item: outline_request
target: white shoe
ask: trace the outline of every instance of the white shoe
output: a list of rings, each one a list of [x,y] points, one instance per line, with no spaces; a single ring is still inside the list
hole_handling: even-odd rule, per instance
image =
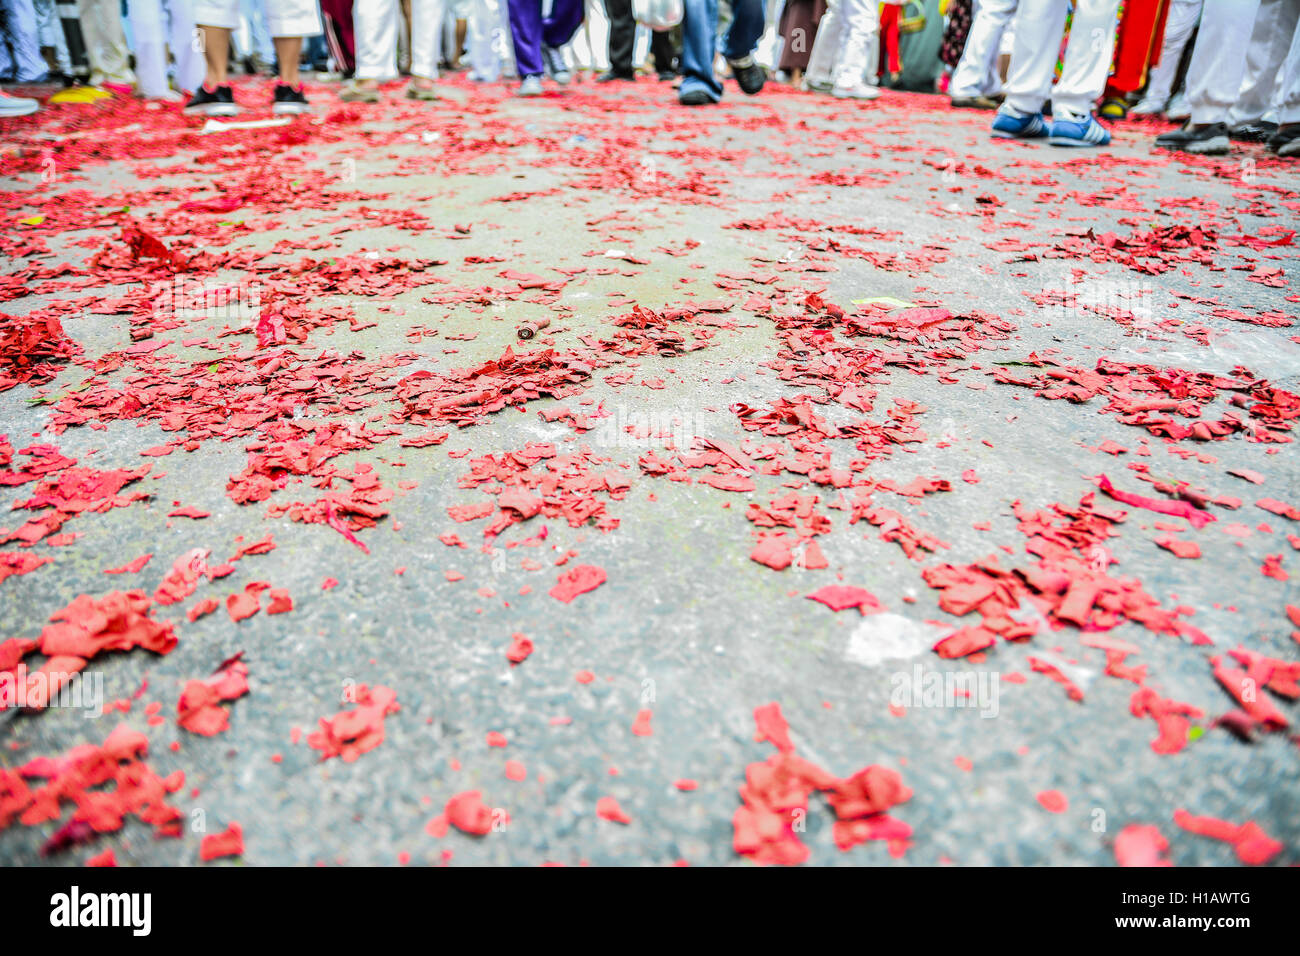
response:
[[[151,101],[169,103],[178,103],[187,101],[185,96],[179,92],[173,89],[168,89],[157,95],[147,96],[144,98]]]
[[[543,89],[541,78],[535,75],[531,75],[523,78],[517,90],[516,95],[523,97],[537,96],[543,94]]]
[[[852,86],[835,85],[831,91],[831,95],[836,98],[846,99],[873,100],[881,95],[880,88],[860,82]]]
[[[541,50],[543,61],[547,72],[559,85],[566,85],[571,82],[572,77],[568,67],[563,53],[560,49],[543,44]]]
[[[1166,118],[1172,121],[1185,121],[1189,119],[1191,114],[1191,108],[1184,94],[1180,93],[1175,95],[1168,105],[1165,112]]]
[[[0,117],[15,117],[29,115],[38,111],[40,107],[39,101],[30,98],[14,97],[0,90]]]
[[[1128,113],[1132,116],[1155,116],[1163,113],[1168,102],[1144,97],[1141,101],[1132,108]]]

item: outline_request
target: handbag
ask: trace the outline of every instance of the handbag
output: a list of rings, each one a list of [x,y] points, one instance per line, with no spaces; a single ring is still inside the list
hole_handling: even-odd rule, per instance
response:
[[[683,0],[633,0],[633,16],[635,21],[655,31],[667,31],[681,23],[684,17],[684,7]]]
[[[899,34],[906,34],[917,33],[924,30],[927,22],[924,4],[919,0],[910,0],[905,4],[899,23]]]

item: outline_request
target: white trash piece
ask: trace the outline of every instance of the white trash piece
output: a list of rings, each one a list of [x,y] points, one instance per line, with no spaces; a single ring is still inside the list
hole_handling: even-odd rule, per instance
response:
[[[684,15],[684,0],[633,0],[633,14],[635,21],[655,31],[667,31],[682,22]]]

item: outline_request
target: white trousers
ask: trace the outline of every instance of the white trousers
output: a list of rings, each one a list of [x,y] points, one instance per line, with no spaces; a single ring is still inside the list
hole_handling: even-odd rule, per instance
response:
[[[77,10],[88,60],[91,68],[90,84],[96,86],[108,82],[130,85],[135,84],[135,77],[129,65],[127,46],[123,29],[118,0],[77,0]]]
[[[959,98],[994,95],[1000,91],[1001,83],[997,68],[997,60],[1005,32],[1011,23],[1019,5],[1019,0],[975,0],[974,16],[960,61],[950,81],[949,91],[950,97]]]
[[[836,11],[838,42],[833,73],[835,87],[851,88],[862,81],[868,67],[868,54],[875,50],[879,31],[879,7],[876,0],[840,0]]]
[[[1283,65],[1278,92],[1274,100],[1278,123],[1283,124],[1300,123],[1300,30],[1295,30],[1293,34],[1288,52]]]
[[[1173,86],[1184,49],[1201,15],[1203,0],[1172,0],[1166,23],[1159,63],[1150,70],[1147,88],[1143,97],[1163,106],[1168,103],[1173,91]]]
[[[469,22],[467,44],[473,77],[481,81],[494,82],[504,73],[514,73],[513,41],[508,19],[508,10],[505,0],[475,0],[473,12]]]
[[[7,46],[2,55],[7,72],[11,67],[18,82],[34,80],[44,75],[49,69],[40,51],[39,20],[32,0],[0,0],[0,10],[3,10],[8,43],[13,44],[12,61]]]
[[[33,0],[37,23],[40,46],[53,48],[58,69],[67,76],[71,76],[73,70],[64,32],[54,4],[54,0]]]
[[[388,80],[398,77],[397,55],[400,9],[399,0],[361,0],[353,5],[353,22],[356,52],[356,78],[366,80]],[[441,53],[445,0],[411,0],[411,74],[417,77],[435,80],[438,76],[438,64]]]
[[[1022,114],[1039,112],[1050,94],[1055,117],[1090,114],[1104,88],[1114,51],[1119,0],[1077,0],[1061,76],[1054,86],[1052,81],[1067,12],[1067,0],[1021,0],[1014,24],[1015,37],[1006,86],[1006,104]]]
[[[843,18],[840,13],[844,0],[828,0],[828,7],[819,22],[813,46],[805,72],[805,79],[811,85],[822,85],[833,82],[836,64],[843,33]]]
[[[1229,110],[1226,122],[1231,126],[1260,122],[1269,111],[1275,97],[1279,93],[1280,74],[1300,18],[1300,0],[1261,0],[1246,55],[1244,77],[1236,101]]]
[[[272,37],[302,37],[313,36],[322,32],[320,17],[316,0],[268,0],[266,13],[268,30]],[[197,24],[234,30],[238,29],[240,17],[239,0],[193,0],[194,19]],[[363,6],[372,0],[364,0],[357,6]]]
[[[1193,125],[1226,122],[1229,111],[1237,100],[1245,73],[1246,55],[1261,0],[1211,0],[1204,5],[1199,33],[1188,68],[1186,95],[1191,112],[1190,121]]]
[[[156,97],[167,91],[168,48],[175,58],[176,87],[192,93],[201,84],[205,73],[204,58],[195,39],[195,27],[190,0],[131,0],[128,9],[135,45],[136,69],[140,92],[147,97]]]
[[[877,5],[861,0],[830,0],[827,11],[819,22],[805,75],[807,82],[814,86],[835,85],[847,88],[862,80],[874,84],[875,66],[879,53],[879,14]]]

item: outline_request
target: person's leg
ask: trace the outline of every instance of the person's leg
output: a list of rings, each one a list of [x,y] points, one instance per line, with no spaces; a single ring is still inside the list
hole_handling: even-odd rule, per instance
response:
[[[805,88],[819,90],[833,85],[839,53],[845,37],[843,8],[845,0],[832,0],[830,7],[819,22],[805,75]]]
[[[38,26],[41,47],[52,51],[53,55],[52,67],[67,77],[72,77],[73,68],[63,28],[53,0],[35,0],[34,5]]]
[[[1191,109],[1190,124],[1196,126],[1223,123],[1241,88],[1247,49],[1261,0],[1212,0],[1204,5],[1200,29],[1187,74],[1187,96]]]
[[[278,62],[278,79],[280,84],[297,89],[301,84],[299,69],[303,40],[303,36],[273,36],[273,42]]]
[[[1018,0],[977,0],[973,20],[961,58],[950,82],[949,93],[953,99],[972,99],[990,94],[990,77],[996,75],[995,64],[1003,35],[1018,7]]]
[[[113,84],[127,86],[134,84],[135,78],[128,64],[125,38],[122,28],[120,10],[117,0],[78,0],[78,12],[91,70],[91,85]]]
[[[742,60],[751,55],[764,30],[765,14],[763,0],[732,0],[733,19],[721,45],[721,52],[729,61]]]
[[[1287,56],[1300,16],[1300,3],[1295,0],[1261,0],[1259,12],[1250,38],[1243,81],[1236,102],[1230,107],[1226,122],[1230,128],[1259,123],[1268,111],[1278,84],[1279,72]]]
[[[32,0],[3,0],[2,7],[12,47],[12,58],[14,75],[17,82],[30,82],[42,79],[48,71],[48,67],[41,55],[37,17]]]
[[[300,88],[299,66],[303,37],[321,32],[321,24],[316,0],[276,0],[274,7],[268,10],[268,30],[272,37],[278,62],[280,85],[296,90]]]
[[[676,53],[671,36],[671,31],[657,31],[652,31],[650,47],[656,71],[661,79],[675,74],[675,67]]]
[[[1162,112],[1170,99],[1184,49],[1200,17],[1203,0],[1172,0],[1166,23],[1163,42],[1158,62],[1150,69],[1147,87],[1142,101],[1132,112],[1139,115]]]
[[[897,3],[885,2],[880,11],[879,33],[882,41],[881,62],[883,67],[887,69],[891,81],[896,80],[901,70],[899,43],[899,25],[901,8]]]
[[[864,79],[868,64],[868,52],[873,48],[873,40],[879,29],[879,8],[876,0],[841,0],[839,15],[844,19],[839,50],[837,57],[834,81],[834,91],[860,90],[864,83]]]
[[[391,79],[397,76],[398,5],[396,0],[365,0],[354,6],[353,16],[356,56],[356,86],[372,90],[377,87],[379,81]]]
[[[1150,58],[1154,52],[1153,46],[1159,29],[1162,6],[1159,0],[1144,0],[1140,2],[1129,1],[1125,4],[1114,43],[1113,66],[1104,87],[1103,114],[1110,118],[1124,118],[1127,114],[1127,98],[1140,89],[1146,80]]]
[[[1077,0],[1073,17],[1070,38],[1065,55],[1060,78],[1052,88],[1051,95],[1054,119],[1070,120],[1089,116],[1105,87],[1115,45],[1117,14],[1120,0]]]
[[[166,0],[169,44],[174,61],[174,74],[175,86],[179,89],[190,93],[196,90],[202,81],[204,73],[204,64],[195,35],[195,24],[192,0]]]
[[[236,28],[238,17],[238,8],[236,0],[194,0],[193,12],[200,33],[205,65],[204,87],[209,90],[226,85],[231,30]]]
[[[495,81],[500,74],[500,59],[494,48],[493,39],[497,25],[496,8],[489,5],[488,0],[474,0],[474,7],[470,22],[468,49],[471,74],[471,79],[487,82]]]
[[[131,0],[128,9],[135,45],[136,68],[140,94],[148,98],[163,97],[169,90],[167,79],[167,47],[165,38],[161,0]]]
[[[679,97],[687,101],[696,96],[701,96],[717,103],[722,97],[722,88],[714,76],[713,63],[716,47],[717,0],[684,0],[683,41],[680,71],[683,77],[679,90]]]
[[[320,0],[322,16],[328,24],[326,32],[326,40],[338,70],[346,75],[355,71],[355,39],[353,29],[353,0]]]
[[[240,4],[242,16],[248,21],[251,52],[254,62],[260,70],[270,68],[275,57],[274,46],[268,28],[266,0],[241,0]]]
[[[1294,33],[1282,68],[1281,79],[1276,100],[1279,129],[1269,141],[1269,146],[1281,156],[1291,156],[1300,154],[1300,29]]]
[[[450,51],[447,59],[453,69],[460,69],[462,52],[466,49],[466,44],[468,28],[468,17],[459,16],[455,19],[454,30],[454,39],[455,45],[454,50]]]
[[[228,83],[227,73],[231,28],[204,26],[199,27],[203,37],[205,64],[205,76],[203,86],[209,88],[224,86]]]
[[[434,81],[438,76],[438,65],[441,55],[442,31],[445,9],[445,0],[412,0],[411,39],[411,72],[416,89],[431,89]]]
[[[542,32],[542,23],[541,0],[508,0],[509,18],[518,73],[521,78],[532,77],[540,77],[544,71],[541,54]]]
[[[632,64],[636,25],[633,17],[631,0],[604,0],[606,13],[609,20],[608,56],[610,61],[610,74],[620,77],[630,78],[634,75]]]
[[[1067,8],[1063,0],[1021,0],[1014,24],[1015,35],[1011,61],[1005,86],[1006,94],[1005,107],[1016,115],[1040,114],[1050,92],[1053,75],[1065,23]]]
[[[553,0],[550,12],[542,21],[542,40],[548,46],[558,49],[568,44],[581,25],[585,14],[585,0]]]

